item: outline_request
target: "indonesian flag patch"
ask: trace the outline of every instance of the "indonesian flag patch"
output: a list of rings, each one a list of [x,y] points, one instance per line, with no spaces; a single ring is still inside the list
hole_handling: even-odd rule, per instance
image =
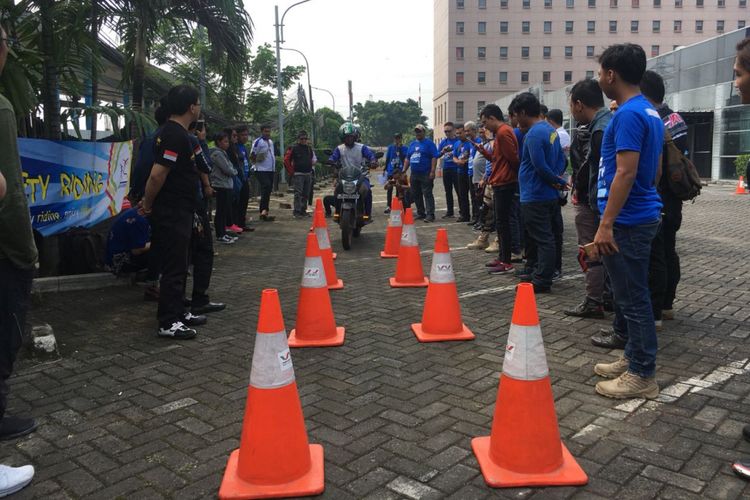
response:
[[[174,162],[176,161],[178,157],[177,153],[170,150],[165,150],[163,156],[164,159]]]

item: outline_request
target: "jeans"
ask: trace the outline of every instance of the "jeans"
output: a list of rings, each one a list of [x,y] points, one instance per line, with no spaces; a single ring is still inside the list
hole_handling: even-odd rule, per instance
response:
[[[546,287],[551,286],[553,274],[555,270],[556,250],[554,231],[555,218],[559,207],[558,199],[545,201],[522,203],[521,208],[525,228],[529,237],[527,244],[527,268],[532,272],[532,280],[535,285]]]
[[[517,191],[514,198],[510,221],[511,227],[512,251],[516,254],[522,254],[526,247],[525,231],[520,206],[520,195]]]
[[[443,168],[443,185],[445,190],[446,200],[446,215],[454,215],[454,200],[453,193],[454,189],[458,192],[457,177],[457,172],[455,168],[447,170]]]
[[[214,255],[213,242],[209,218],[206,208],[202,207],[195,212],[200,222],[199,227],[193,229],[191,241],[191,259],[193,266],[193,274],[192,307],[199,307],[209,303],[209,297],[207,291],[209,287],[212,274]]]
[[[459,168],[456,175],[457,181],[457,189],[459,208],[459,216],[463,219],[469,220],[471,215],[470,210],[470,201],[469,197],[470,187],[470,178],[467,170]]]
[[[624,356],[629,360],[629,371],[642,377],[652,377],[655,373],[657,346],[657,338],[648,285],[648,273],[651,244],[658,230],[659,221],[637,226],[625,226],[615,225],[613,229],[615,242],[620,250],[613,255],[603,256],[603,261],[610,279],[613,291],[615,315],[613,326],[615,333],[627,340]]]
[[[500,244],[499,259],[502,263],[510,264],[511,260],[512,246],[510,219],[513,201],[518,188],[518,183],[507,184],[509,185],[497,186],[493,186],[494,213],[496,224],[498,239]]]
[[[575,223],[577,234],[578,245],[584,245],[593,242],[599,223],[598,215],[592,211],[588,204],[583,203],[574,206],[575,214]],[[587,298],[600,303],[603,301],[603,297],[605,278],[605,271],[601,260],[593,261],[586,257],[587,270],[584,277]]]
[[[0,259],[0,419],[4,416],[7,405],[7,398],[9,391],[7,381],[12,373],[15,360],[22,343],[22,336],[25,326],[26,314],[29,308],[34,269],[21,269],[16,267],[7,259]]]
[[[410,179],[412,195],[417,208],[418,218],[426,217],[434,219],[435,205],[433,191],[434,179],[431,179],[429,173],[415,173],[413,172]]]
[[[270,196],[273,189],[274,172],[257,171],[256,173],[260,188],[261,199],[260,200],[260,213],[268,212],[270,204]]]
[[[216,188],[216,208],[214,220],[215,232],[217,239],[223,237],[226,233],[225,227],[231,226],[231,209],[232,189],[224,188]]]
[[[189,253],[193,228],[193,212],[173,207],[158,206],[153,209],[153,227],[152,244],[159,252],[161,264],[160,293],[157,314],[157,318],[160,326],[168,328],[174,323],[181,320],[184,312],[183,300],[188,268]]]
[[[311,173],[295,173],[291,179],[294,190],[294,204],[293,215],[304,215],[307,210],[307,204],[312,184],[312,177]]]

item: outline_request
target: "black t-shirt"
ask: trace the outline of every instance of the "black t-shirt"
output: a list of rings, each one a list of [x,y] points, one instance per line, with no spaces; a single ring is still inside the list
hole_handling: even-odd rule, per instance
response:
[[[158,206],[174,208],[192,212],[195,208],[197,191],[200,180],[195,161],[195,153],[187,131],[179,124],[171,120],[164,124],[157,134],[154,147],[154,162],[169,168],[170,170],[161,190],[154,201],[154,206]]]

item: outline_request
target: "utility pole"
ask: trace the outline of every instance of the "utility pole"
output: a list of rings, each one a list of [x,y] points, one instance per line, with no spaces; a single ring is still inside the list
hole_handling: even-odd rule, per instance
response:
[[[349,108],[349,121],[353,123],[353,97],[352,82],[350,79],[348,82]]]
[[[284,135],[283,94],[281,76],[280,47],[281,42],[280,37],[280,33],[281,27],[279,19],[279,10],[278,5],[275,8],[275,23],[276,45],[276,70],[278,110],[279,142],[280,154],[283,156],[285,152]],[[285,169],[281,169],[281,178],[282,182],[286,182]]]

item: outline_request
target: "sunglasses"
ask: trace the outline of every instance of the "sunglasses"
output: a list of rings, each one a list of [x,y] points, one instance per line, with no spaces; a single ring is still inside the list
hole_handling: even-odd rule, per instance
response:
[[[19,39],[15,37],[7,37],[5,38],[0,38],[0,42],[6,42],[9,47],[15,50],[21,49],[21,45]]]

